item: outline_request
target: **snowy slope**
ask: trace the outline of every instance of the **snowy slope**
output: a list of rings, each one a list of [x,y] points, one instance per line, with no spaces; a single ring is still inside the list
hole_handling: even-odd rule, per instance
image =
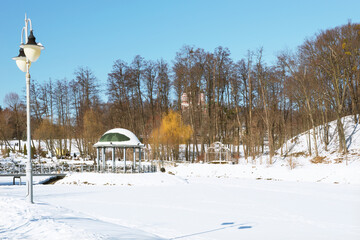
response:
[[[257,157],[254,161],[241,159],[239,165],[197,164],[179,164],[175,167],[171,166],[166,167],[166,170],[182,177],[217,177],[264,180],[285,181],[316,182],[323,182],[339,184],[360,184],[360,127],[359,122],[355,123],[352,116],[348,116],[343,118],[346,141],[349,153],[345,155],[338,153],[338,137],[336,127],[336,121],[329,122],[329,129],[330,141],[326,151],[324,144],[320,140],[323,126],[316,127],[319,155],[324,163],[317,164],[312,163],[314,156],[309,155],[307,142],[309,137],[306,132],[295,137],[284,144],[283,149],[287,149],[285,156],[281,156],[279,149],[273,159],[274,164],[268,165],[269,157],[267,153]],[[312,151],[314,154],[314,143],[312,143]]]
[[[349,116],[342,118],[343,126],[344,124],[345,137],[347,146],[349,153],[346,155],[339,154],[338,151],[339,146],[338,141],[338,135],[336,125],[336,120],[328,123],[329,131],[329,143],[326,150],[323,138],[323,132],[324,126],[319,126],[315,128],[316,135],[317,141],[318,152],[320,157],[325,157],[323,161],[330,163],[336,163],[346,161],[350,162],[360,160],[360,128],[359,121],[355,124],[353,116]],[[312,130],[310,130],[310,135],[312,156],[309,155],[308,144],[308,132],[303,133],[287,141],[283,147],[286,158],[281,158],[280,154],[280,150],[277,151],[278,156],[274,159],[281,162],[281,159],[289,161],[289,157],[295,159],[299,164],[303,165],[308,163],[314,157],[315,153],[315,148],[313,139],[312,134]]]

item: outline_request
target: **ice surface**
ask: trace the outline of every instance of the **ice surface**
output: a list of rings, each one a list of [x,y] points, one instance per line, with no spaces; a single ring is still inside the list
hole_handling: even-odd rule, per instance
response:
[[[103,181],[96,185],[72,184],[34,185],[35,205],[29,205],[24,201],[25,186],[0,186],[0,239],[161,239],[325,239],[360,239],[360,186],[356,184],[335,184],[306,182],[270,181],[259,181],[233,178],[191,177],[186,180],[179,180],[179,177],[163,173],[164,177],[153,174],[142,174],[132,179],[131,174],[127,174],[130,185],[103,185]],[[164,184],[155,179],[162,179],[169,182]],[[141,176],[147,184],[140,184]],[[77,179],[86,179],[85,175]],[[150,176],[156,180],[151,181]]]

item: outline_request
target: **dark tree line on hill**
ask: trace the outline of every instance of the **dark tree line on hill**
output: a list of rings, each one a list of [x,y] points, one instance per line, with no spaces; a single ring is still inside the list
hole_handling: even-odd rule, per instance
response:
[[[31,87],[32,132],[34,139],[44,140],[48,148],[53,152],[57,148],[70,150],[69,143],[63,139],[75,139],[81,155],[94,157],[93,145],[106,130],[117,127],[127,128],[141,138],[144,143],[149,143],[152,130],[159,127],[162,118],[171,110],[181,113],[183,121],[193,129],[191,139],[185,143],[190,154],[185,155],[188,161],[200,160],[204,153],[204,146],[217,141],[241,147],[246,159],[251,159],[268,149],[271,163],[275,150],[280,148],[282,155],[287,151],[282,147],[285,142],[300,133],[309,130],[309,155],[318,156],[317,144],[321,141],[327,146],[329,139],[327,123],[332,120],[337,120],[337,129],[339,133],[339,152],[347,152],[343,125],[340,120],[342,116],[353,115],[356,122],[360,111],[360,24],[348,24],[321,32],[308,39],[294,52],[283,52],[278,55],[276,65],[267,65],[262,58],[262,49],[255,51],[249,51],[246,57],[238,61],[232,60],[229,48],[219,47],[212,52],[191,46],[184,46],[177,53],[171,65],[163,60],[146,60],[138,55],[129,63],[119,60],[115,61],[107,79],[106,92],[107,101],[101,100],[99,81],[89,68],[76,68],[73,80],[61,79],[42,82],[33,81]],[[6,109],[0,109],[0,138],[4,144],[11,139],[26,139],[25,105],[16,94],[10,93],[5,98]],[[234,147],[233,154],[240,154],[240,147]],[[319,125],[325,126],[319,133],[314,130]]]

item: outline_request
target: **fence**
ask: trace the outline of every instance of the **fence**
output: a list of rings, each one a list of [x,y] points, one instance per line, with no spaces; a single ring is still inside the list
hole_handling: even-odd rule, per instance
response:
[[[37,175],[44,174],[61,174],[75,172],[90,172],[113,173],[140,173],[157,172],[157,165],[142,163],[140,166],[136,165],[127,165],[125,170],[123,166],[114,166],[106,165],[104,169],[99,170],[97,165],[92,165],[80,163],[72,164],[64,163],[66,164],[42,164],[34,163],[32,168],[33,174]],[[0,175],[17,174],[26,174],[26,164],[20,164],[12,162],[13,163],[6,163],[4,164],[0,163]]]

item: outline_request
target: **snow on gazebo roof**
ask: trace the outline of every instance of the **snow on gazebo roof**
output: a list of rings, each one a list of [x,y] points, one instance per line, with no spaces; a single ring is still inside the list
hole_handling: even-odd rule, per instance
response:
[[[94,147],[133,147],[142,148],[145,146],[139,140],[134,133],[126,129],[120,128],[116,128],[108,131],[103,134],[99,141],[95,144],[94,143]]]

